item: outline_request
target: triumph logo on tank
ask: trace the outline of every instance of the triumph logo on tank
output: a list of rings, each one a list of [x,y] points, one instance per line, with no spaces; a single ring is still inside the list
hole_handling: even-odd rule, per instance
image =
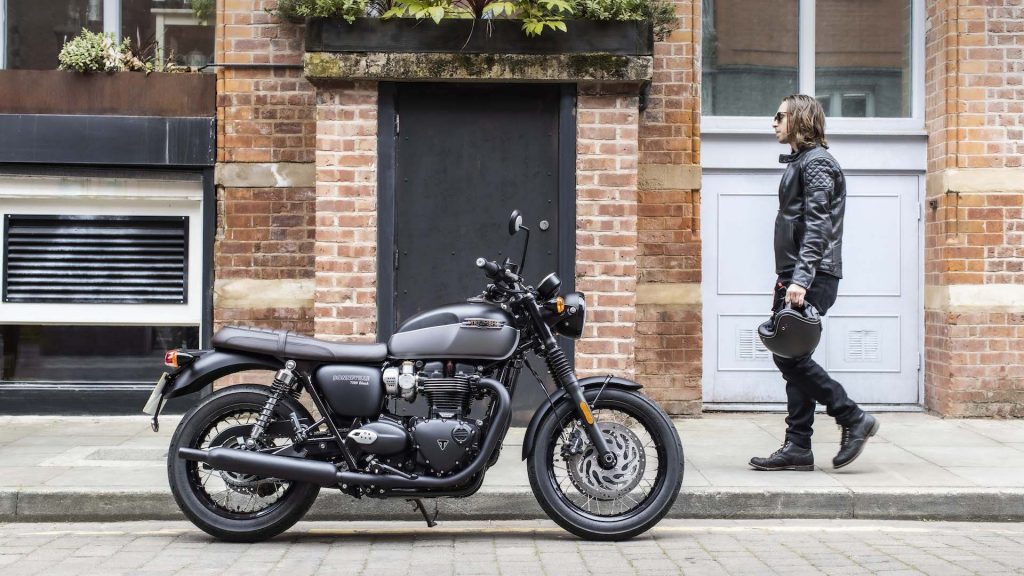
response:
[[[442,451],[444,451],[450,442],[447,440],[437,440],[438,445]]]

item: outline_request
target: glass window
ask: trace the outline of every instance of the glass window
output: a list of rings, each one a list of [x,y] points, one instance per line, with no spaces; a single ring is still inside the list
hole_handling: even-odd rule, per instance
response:
[[[150,383],[156,380],[164,370],[163,357],[166,350],[181,347],[198,348],[199,335],[197,326],[63,326],[41,325],[0,325],[0,382]]]
[[[159,61],[169,61],[180,65],[198,67],[213,61],[214,41],[214,19],[212,13],[204,20],[197,16],[192,5],[184,0],[121,0],[122,37],[131,38],[133,46],[140,47],[145,56],[155,55]],[[204,6],[212,7],[212,2],[203,2]]]
[[[782,98],[799,91],[798,48],[799,0],[703,0],[702,106],[703,114],[711,116],[769,116],[773,114]]]
[[[58,65],[57,57],[65,41],[77,35],[84,28],[94,32],[103,32],[103,12],[101,0],[6,0],[6,67],[12,69],[56,69]]]
[[[825,113],[830,116],[855,117],[909,117],[911,113],[911,28],[912,0],[817,0],[815,6],[815,93],[820,102],[828,102]]]

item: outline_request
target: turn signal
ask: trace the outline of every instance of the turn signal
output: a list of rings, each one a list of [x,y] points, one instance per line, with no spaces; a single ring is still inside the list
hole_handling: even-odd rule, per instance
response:
[[[560,296],[555,299],[556,310],[558,314],[562,314],[565,309],[565,302],[563,297]]]
[[[165,353],[164,362],[165,365],[174,368],[179,368],[178,359],[178,350],[169,350]]]

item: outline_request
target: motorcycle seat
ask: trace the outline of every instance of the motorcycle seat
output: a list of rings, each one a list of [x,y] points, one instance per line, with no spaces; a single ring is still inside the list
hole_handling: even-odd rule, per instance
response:
[[[249,327],[229,326],[221,329],[212,337],[213,348],[259,353],[285,359],[337,362],[380,362],[386,360],[388,350],[385,343],[337,343],[300,335],[291,331],[261,329]]]

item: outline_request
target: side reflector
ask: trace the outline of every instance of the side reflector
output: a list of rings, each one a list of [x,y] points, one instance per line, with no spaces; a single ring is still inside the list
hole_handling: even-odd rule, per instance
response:
[[[589,425],[594,425],[594,420],[592,414],[586,402],[582,400],[579,405],[582,412],[586,420]]]

